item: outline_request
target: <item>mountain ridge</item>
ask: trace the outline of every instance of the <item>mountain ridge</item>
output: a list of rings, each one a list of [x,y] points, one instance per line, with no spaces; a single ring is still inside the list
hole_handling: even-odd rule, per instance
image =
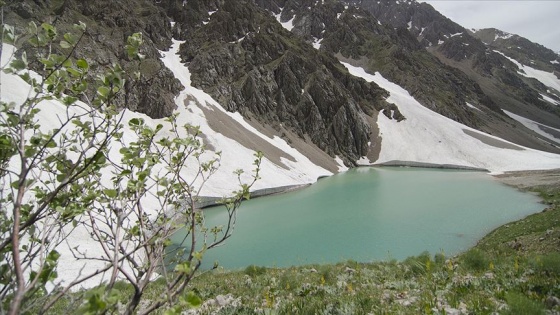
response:
[[[167,116],[176,106],[172,98],[182,88],[158,59],[159,51],[167,50],[173,37],[187,42],[180,47],[181,60],[189,67],[193,86],[206,91],[227,110],[240,112],[246,119],[253,120],[290,143],[301,140],[333,157],[341,157],[346,165],[354,166],[361,157],[370,156],[374,161],[382,141],[378,132],[377,121],[381,115],[396,122],[407,120],[396,105],[386,101],[389,94],[377,85],[351,76],[339,61],[365,68],[369,73],[379,72],[388,79],[402,86],[425,107],[468,126],[527,147],[560,153],[555,136],[545,137],[513,118],[509,113],[529,118],[546,134],[554,134],[553,128],[560,128],[560,110],[555,105],[560,99],[558,93],[535,78],[529,77],[524,69],[508,58],[520,58],[522,64],[531,59],[541,71],[557,71],[558,64],[545,62],[551,53],[544,48],[533,54],[511,55],[497,52],[514,39],[527,50],[532,49],[531,44],[514,36],[485,44],[479,37],[490,38],[491,34],[478,33],[467,30],[439,13],[428,4],[414,1],[382,2],[283,0],[272,1],[164,0],[154,3],[143,0],[127,0],[117,5],[109,1],[100,9],[72,0],[54,3],[40,1],[10,1],[7,7],[7,20],[20,24],[32,18],[54,18],[63,28],[75,18],[84,18],[93,25],[87,49],[77,53],[87,54],[107,48],[112,53],[89,57],[94,65],[120,60],[130,69],[141,68],[150,78],[138,87],[132,87],[123,100],[129,107],[156,118]],[[135,29],[145,32],[147,40],[146,54],[149,59],[141,64],[132,63],[116,53],[118,39]],[[129,14],[123,14],[124,8],[136,8]]]

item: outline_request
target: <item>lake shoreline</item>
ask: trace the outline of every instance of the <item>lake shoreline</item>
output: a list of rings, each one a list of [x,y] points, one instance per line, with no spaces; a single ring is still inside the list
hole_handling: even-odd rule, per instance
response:
[[[555,184],[560,187],[560,169],[549,169],[547,170],[535,170],[507,171],[501,174],[489,174],[494,178],[506,185],[514,187],[523,191],[539,186]],[[468,171],[491,173],[488,169],[452,164],[442,164],[422,162],[397,160],[393,160],[385,162],[366,165],[359,165],[355,168],[372,167],[400,167],[423,168]],[[328,176],[321,176],[313,183],[288,185],[282,186],[259,189],[251,192],[251,198],[256,198],[269,196],[286,193],[303,189],[313,185],[323,178],[327,178],[336,174]],[[223,197],[200,196],[196,206],[200,209],[210,208],[222,205]]]

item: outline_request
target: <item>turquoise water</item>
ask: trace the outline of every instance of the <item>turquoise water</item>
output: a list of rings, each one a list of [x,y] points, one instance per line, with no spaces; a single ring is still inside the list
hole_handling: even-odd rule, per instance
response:
[[[487,174],[474,172],[412,168],[358,168],[322,180],[308,188],[290,193],[253,199],[243,203],[238,213],[237,223],[232,237],[222,246],[210,251],[205,255],[204,260],[210,267],[216,259],[224,268],[240,268],[252,265],[281,267],[314,263],[332,263],[350,259],[362,262],[377,260],[401,259],[427,251],[433,254],[442,252],[446,255],[452,255],[467,249],[483,236],[498,226],[536,212],[544,208],[535,195],[522,193],[500,183]],[[208,226],[223,224],[225,220],[224,210],[220,208],[205,209]],[[175,235],[175,242],[180,239],[180,235]]]

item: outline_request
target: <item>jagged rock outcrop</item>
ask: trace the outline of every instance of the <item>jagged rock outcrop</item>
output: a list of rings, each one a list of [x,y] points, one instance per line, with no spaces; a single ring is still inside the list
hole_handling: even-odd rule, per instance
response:
[[[555,115],[560,119],[560,110],[555,106],[541,99],[541,94],[546,95],[551,89],[535,79],[528,78],[522,75],[517,64],[508,59],[502,51],[512,51],[511,46],[515,43],[509,42],[510,37],[514,42],[530,42],[526,39],[512,39],[519,36],[505,33],[495,29],[489,29],[481,32],[478,36],[474,33],[466,33],[450,38],[434,49],[439,55],[453,61],[460,67],[471,67],[471,78],[480,82],[485,81],[485,89],[491,94],[489,84],[500,89],[501,95],[493,96],[503,109],[511,110],[505,97],[511,97],[518,101],[523,102],[528,107],[535,107],[541,110]],[[523,60],[530,58],[536,58],[527,64],[538,69],[538,65],[546,65],[539,68],[553,72],[555,64],[545,61],[555,55],[553,52],[537,44],[533,44],[536,49],[530,49],[531,53],[523,53],[524,49],[516,47],[513,51],[517,51],[516,56]],[[558,123],[548,119],[546,124],[557,125]],[[554,92],[549,96],[554,97]],[[531,44],[525,43],[526,47]],[[509,47],[504,50],[504,46]]]
[[[463,27],[444,16],[435,10],[428,3],[421,3],[413,0],[395,1],[371,1],[347,0],[346,3],[362,8],[370,12],[380,23],[390,25],[395,28],[404,28],[414,35],[423,46],[426,47],[438,45],[440,41],[444,40],[454,34],[460,33],[464,31]]]
[[[342,1],[302,3],[306,1],[288,0],[282,11],[281,20],[293,19],[294,28],[292,32],[309,41],[320,42],[320,50],[336,55],[341,59],[361,66],[373,73],[378,71],[390,80],[404,87],[425,106],[441,114],[473,127],[479,127],[478,119],[469,109],[465,103],[481,104],[491,109],[500,111],[495,105],[482,91],[479,86],[458,70],[444,65],[436,58],[427,52],[414,35],[405,28],[395,28],[384,25],[370,11],[359,7],[364,6],[375,12],[376,6],[369,2],[365,3],[349,1]],[[291,6],[299,9],[289,9],[290,15],[284,13]],[[393,7],[390,3],[386,7]]]
[[[194,4],[189,1],[186,5],[191,17],[199,20],[181,24],[187,18],[184,12],[174,15],[179,27],[178,31],[186,41],[180,49],[183,60],[189,65],[193,84],[210,94],[230,111],[238,111],[247,117],[254,117],[260,121],[272,126],[288,128],[302,138],[308,138],[321,149],[332,155],[340,155],[350,164],[368,153],[371,129],[366,116],[385,108],[397,109],[383,101],[386,92],[375,85],[349,75],[346,69],[333,57],[316,50],[304,41],[283,28],[270,13],[258,7],[250,1],[234,0],[224,2],[198,1]],[[169,0],[166,5],[178,5]]]
[[[473,30],[472,35],[480,40],[491,49],[498,50],[513,59],[537,69],[549,72],[555,71],[560,74],[560,56],[553,51],[537,43],[533,43],[527,39],[515,34],[510,34],[494,28],[486,28],[488,29]]]
[[[103,67],[118,63],[129,73],[139,71],[142,77],[133,84],[128,83],[124,94],[119,101],[131,109],[158,118],[169,116],[175,108],[174,97],[182,88],[179,82],[160,60],[159,50],[166,50],[170,46],[172,31],[169,19],[163,10],[147,0],[132,0],[114,1],[110,0],[90,1],[68,0],[55,2],[46,0],[24,1],[7,1],[5,8],[5,23],[16,25],[19,32],[31,21],[40,23],[44,21],[54,24],[61,34],[70,31],[72,25],[81,21],[87,24],[87,31],[74,53],[76,58],[85,58],[94,73]],[[142,32],[144,41],[141,53],[147,57],[140,62],[127,60],[124,49],[127,37],[136,32]]]

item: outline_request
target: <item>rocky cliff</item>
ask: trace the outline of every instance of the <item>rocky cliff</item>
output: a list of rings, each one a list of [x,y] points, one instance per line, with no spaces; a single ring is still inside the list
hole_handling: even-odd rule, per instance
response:
[[[177,31],[186,42],[181,47],[181,53],[191,72],[193,84],[209,93],[230,111],[238,111],[247,117],[252,117],[276,129],[287,128],[303,139],[308,138],[321,149],[332,155],[341,155],[349,164],[367,154],[372,130],[367,117],[385,108],[398,112],[398,108],[383,101],[386,92],[375,85],[350,76],[344,67],[332,55],[315,49],[300,37],[283,28],[270,13],[249,1],[234,0],[226,2],[200,1],[187,2],[186,9],[173,15],[179,26]]]
[[[56,26],[60,34],[69,31],[72,25],[82,20],[87,26],[87,32],[74,52],[76,58],[85,58],[91,66],[91,70],[95,72],[97,68],[118,63],[130,73],[137,70],[143,75],[134,85],[128,84],[120,102],[129,108],[156,118],[169,116],[175,108],[174,97],[182,88],[179,82],[161,62],[158,50],[167,50],[171,43],[172,31],[169,19],[162,8],[156,6],[153,1],[139,0],[114,1],[110,0],[90,1],[71,0],[57,1],[42,0],[26,1],[8,1],[4,9],[5,22],[16,26],[20,34],[31,20],[37,23],[48,22]],[[140,62],[127,60],[123,47],[128,36],[136,32],[142,32],[144,41],[141,53],[147,57]]]

